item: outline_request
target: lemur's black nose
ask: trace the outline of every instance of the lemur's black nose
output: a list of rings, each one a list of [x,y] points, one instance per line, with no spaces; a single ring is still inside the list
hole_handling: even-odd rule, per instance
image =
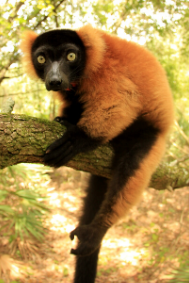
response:
[[[57,77],[58,78],[55,77],[53,78],[49,81],[49,84],[52,88],[53,86],[56,87],[61,86],[62,82],[62,80]]]

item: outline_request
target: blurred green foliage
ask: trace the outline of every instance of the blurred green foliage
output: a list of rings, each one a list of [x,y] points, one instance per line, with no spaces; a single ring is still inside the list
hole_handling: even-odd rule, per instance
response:
[[[5,97],[11,95],[16,101],[14,111],[18,113],[23,113],[39,117],[48,118],[52,118],[56,115],[58,106],[50,94],[45,89],[41,82],[37,82],[33,83],[24,73],[20,60],[20,52],[19,47],[21,34],[26,29],[34,30],[38,33],[53,28],[77,28],[83,24],[90,23],[95,26],[117,34],[122,37],[144,44],[156,55],[166,70],[178,109],[182,109],[187,107],[187,98],[189,81],[188,78],[189,74],[188,69],[189,61],[187,49],[189,45],[188,18],[189,10],[188,1],[148,1],[142,0],[138,1],[134,0],[122,1],[124,0],[114,1],[101,0],[86,1],[82,0],[78,1],[74,0],[49,0],[45,1],[27,0],[22,1],[14,0],[3,0],[1,4],[0,17],[0,46],[1,50],[0,57],[0,105]],[[187,115],[189,111],[186,109]]]
[[[168,282],[171,283],[188,283],[189,281],[189,270],[188,266],[185,266],[185,267],[174,271],[173,273],[174,274],[170,276],[174,277]]]
[[[45,231],[43,227],[43,221],[49,211],[49,209],[44,203],[46,193],[46,189],[40,186],[41,181],[45,181],[49,176],[44,175],[46,168],[42,170],[42,167],[38,165],[26,165],[22,164],[10,167],[0,171],[0,223],[1,221],[0,235],[8,237],[10,243],[11,243],[18,239],[22,241],[29,238],[32,238],[42,242]]]

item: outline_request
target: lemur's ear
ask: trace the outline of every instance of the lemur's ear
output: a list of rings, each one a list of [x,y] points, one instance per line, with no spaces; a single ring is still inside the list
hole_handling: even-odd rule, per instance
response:
[[[77,31],[76,31],[78,35],[82,41],[86,49],[86,64],[85,69],[84,71],[86,75],[88,75],[92,72],[96,72],[101,65],[103,64],[104,54],[106,49],[106,45],[105,41],[103,37],[103,33],[99,30],[94,28],[90,25],[89,24],[82,27]]]
[[[32,46],[35,40],[38,36],[35,32],[31,31],[25,31],[22,36],[22,39],[20,47],[23,53],[23,57],[22,58],[26,73],[32,78],[38,79],[38,77],[34,68],[32,60]]]

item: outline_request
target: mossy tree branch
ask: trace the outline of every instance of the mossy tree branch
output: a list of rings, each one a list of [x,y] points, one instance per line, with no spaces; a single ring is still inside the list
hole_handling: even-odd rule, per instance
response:
[[[23,115],[0,114],[0,169],[20,163],[40,163],[44,165],[43,156],[47,147],[54,141],[62,136],[66,129],[57,122],[40,119]],[[107,177],[110,177],[110,166],[113,153],[110,145],[99,146],[95,151],[83,154],[79,154],[66,165],[75,169],[76,169]],[[169,163],[163,160],[162,162],[153,176],[150,186],[151,186],[159,190],[167,188],[171,188],[174,189],[185,186],[189,184],[189,172],[179,163]]]
[[[46,149],[52,142],[61,137],[66,130],[66,128],[54,121],[50,121],[27,116],[24,115],[0,114],[0,169],[20,163],[39,163],[44,164],[43,157]],[[94,174],[101,175],[108,177],[110,173],[110,163],[112,152],[110,146],[101,146],[95,151],[83,154],[79,154],[71,161],[66,165],[79,170],[90,172]]]

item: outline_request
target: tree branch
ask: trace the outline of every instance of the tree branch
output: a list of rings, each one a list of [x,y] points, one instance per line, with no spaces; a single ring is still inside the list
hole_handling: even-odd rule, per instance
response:
[[[43,157],[46,149],[52,142],[61,137],[66,130],[66,128],[54,121],[49,121],[24,115],[0,114],[0,169],[19,163],[39,163],[44,164]],[[110,168],[111,160],[113,153],[110,145],[99,146],[95,151],[83,154],[79,154],[66,165],[75,169],[76,169],[107,177],[108,179],[111,175]],[[184,163],[174,162],[167,162],[164,159],[153,176],[150,186],[151,186],[158,190],[169,189],[174,189],[189,185],[189,171],[186,170],[189,166],[186,167]],[[187,160],[183,162],[188,162],[188,158]]]
[[[0,169],[4,168],[8,166],[20,163],[40,163],[44,165],[43,156],[47,147],[57,139],[61,137],[66,130],[66,128],[54,121],[50,121],[22,115],[0,114]],[[78,154],[73,160],[68,163],[68,166],[80,170],[90,172],[94,174],[101,175],[108,177],[110,173],[110,169],[111,151],[110,146],[102,146],[94,151],[86,154]]]

